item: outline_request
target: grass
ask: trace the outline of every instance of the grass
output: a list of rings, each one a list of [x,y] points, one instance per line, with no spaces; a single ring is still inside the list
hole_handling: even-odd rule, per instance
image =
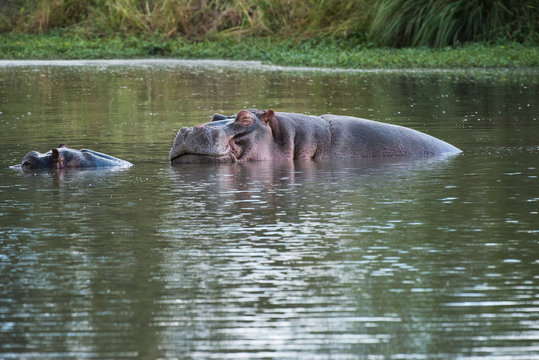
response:
[[[0,35],[0,59],[61,59],[166,58],[201,59],[256,60],[275,65],[365,69],[382,68],[396,69],[405,68],[494,68],[539,67],[539,47],[511,42],[495,45],[475,43],[457,47],[446,47],[434,49],[424,47],[395,49],[366,47],[364,43],[356,39],[340,40],[336,39],[280,40],[273,37],[249,37],[240,39],[233,37],[201,41],[194,41],[177,38],[168,38],[164,36],[113,36],[102,38],[67,35],[61,32],[56,34],[42,35],[9,33]]]
[[[280,35],[286,37],[292,35],[305,37],[325,35],[342,37],[357,36],[366,30],[370,11],[377,0],[356,0],[352,1],[330,0],[193,0],[11,0],[0,4],[0,32],[18,31],[28,33],[40,33],[60,28],[73,30],[83,34],[101,35],[116,33],[136,35],[160,34],[169,37],[179,37],[200,40],[208,36],[232,34],[249,35]]]
[[[427,46],[442,47],[471,41],[492,43],[509,41],[539,44],[539,7],[536,0],[314,0],[99,0],[11,0],[0,2],[0,32],[46,33],[52,30],[62,29],[90,37],[120,33],[126,36],[147,36],[156,35],[194,40],[228,36],[250,36],[305,39],[319,38],[368,40],[378,45],[395,47],[412,46]]]
[[[536,1],[516,0],[455,0],[451,1],[443,0],[381,0],[371,23],[369,33],[371,41],[381,45],[398,47],[403,46],[423,46],[440,47],[468,42],[479,42],[507,40],[521,42],[537,42],[539,8]]]

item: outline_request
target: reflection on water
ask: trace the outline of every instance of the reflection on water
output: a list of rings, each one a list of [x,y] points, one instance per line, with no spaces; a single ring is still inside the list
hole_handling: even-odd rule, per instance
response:
[[[421,359],[539,359],[538,245],[537,140],[537,73],[515,74],[325,74],[151,65],[138,67],[115,65],[103,67],[69,67],[27,66],[0,69],[0,358],[102,358]],[[166,157],[177,128],[206,120],[213,111],[227,113],[253,106],[309,113],[343,113],[411,126],[463,147],[464,154],[447,158],[413,159],[360,159],[325,162],[257,162],[246,164],[188,165],[169,167]],[[75,171],[26,174],[11,168],[31,149],[43,150],[60,142],[110,153],[135,163],[134,168],[113,172]]]

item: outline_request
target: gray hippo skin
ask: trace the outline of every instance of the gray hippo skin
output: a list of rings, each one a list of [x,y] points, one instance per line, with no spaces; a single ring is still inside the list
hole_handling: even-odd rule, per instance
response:
[[[238,162],[253,160],[291,159],[315,159],[410,156],[421,157],[461,152],[458,148],[431,136],[409,128],[354,117],[332,115],[310,116],[301,114],[276,112],[272,110],[262,111],[251,109],[241,111],[234,117],[215,114],[211,122],[188,128],[181,128],[175,138],[169,156],[171,164],[192,163]]]
[[[86,149],[77,150],[69,148],[66,144],[61,144],[56,148],[51,150],[44,154],[34,151],[27,153],[22,162],[21,167],[23,170],[46,169],[74,169],[120,167],[128,167],[134,164],[109,155]]]

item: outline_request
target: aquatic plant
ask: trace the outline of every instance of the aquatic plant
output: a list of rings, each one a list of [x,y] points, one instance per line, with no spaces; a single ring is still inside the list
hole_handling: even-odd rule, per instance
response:
[[[323,40],[307,40],[299,41],[292,39],[282,41],[269,38],[252,37],[239,39],[233,37],[215,40],[189,41],[178,38],[166,38],[161,35],[146,36],[121,36],[88,38],[76,36],[20,34],[3,34],[0,38],[0,59],[96,59],[166,57],[190,59],[201,59],[257,60],[271,64],[295,66],[356,68],[437,68],[504,67],[508,68],[521,67],[539,67],[539,48],[516,43],[507,43],[495,45],[477,44],[469,44],[458,47],[446,47],[438,49],[421,48],[385,49],[366,47],[352,39],[344,40],[327,39]]]

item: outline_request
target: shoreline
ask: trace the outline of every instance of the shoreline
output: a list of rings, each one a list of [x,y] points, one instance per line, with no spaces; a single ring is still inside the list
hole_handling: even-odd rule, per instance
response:
[[[154,58],[143,58],[139,59],[72,59],[32,60],[16,59],[4,60],[0,59],[0,68],[19,67],[35,67],[39,66],[62,67],[81,67],[85,66],[96,67],[143,67],[150,66],[173,67],[189,67],[226,68],[234,70],[246,70],[292,72],[337,73],[354,73],[358,74],[379,73],[443,73],[454,74],[487,73],[492,74],[497,73],[514,72],[525,73],[534,72],[539,72],[539,67],[522,67],[510,68],[508,67],[486,68],[371,68],[362,69],[356,68],[332,68],[300,66],[287,66],[268,64],[255,60],[198,59]]]
[[[19,60],[112,60],[117,59],[132,60],[136,59],[155,60],[229,60],[258,62],[264,66],[305,68],[310,69],[335,69],[339,71],[352,70],[356,71],[410,69],[431,70],[539,68],[539,46],[524,45],[516,43],[508,43],[493,45],[478,43],[471,43],[457,47],[431,48],[403,48],[397,49],[368,47],[364,44],[347,41],[322,39],[314,40],[288,40],[280,41],[273,38],[258,38],[207,40],[200,42],[190,42],[185,40],[156,37],[125,37],[114,36],[103,38],[84,38],[67,35],[38,35],[7,33],[1,33],[0,38],[0,60],[6,61]]]

